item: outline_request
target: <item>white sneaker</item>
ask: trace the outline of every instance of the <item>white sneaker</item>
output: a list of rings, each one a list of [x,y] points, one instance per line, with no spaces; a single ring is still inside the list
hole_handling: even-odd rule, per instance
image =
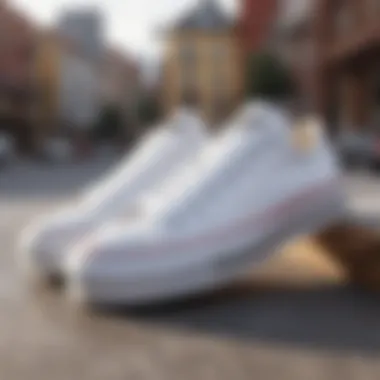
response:
[[[68,209],[34,223],[23,232],[21,237],[20,252],[22,265],[27,269],[28,273],[41,278],[50,276],[59,272],[62,257],[68,248],[109,218],[123,216],[133,217],[136,210],[136,202],[139,197],[146,192],[153,191],[156,186],[186,160],[190,160],[207,140],[206,127],[197,115],[188,109],[181,109],[165,124],[145,138],[132,154],[129,154],[107,178],[102,178],[96,185],[85,191],[79,202]]]
[[[244,109],[237,119],[242,124],[228,130],[220,137],[205,147],[183,177],[172,182],[165,192],[145,203],[148,217],[132,225],[114,222],[77,245],[67,257],[65,267],[68,280],[68,292],[71,297],[87,302],[138,304],[165,300],[209,289],[224,284],[239,275],[251,264],[263,261],[283,241],[299,233],[308,233],[342,216],[345,211],[339,179],[339,172],[329,146],[318,128],[299,128],[299,132],[292,130],[289,119],[272,107],[255,104]]]

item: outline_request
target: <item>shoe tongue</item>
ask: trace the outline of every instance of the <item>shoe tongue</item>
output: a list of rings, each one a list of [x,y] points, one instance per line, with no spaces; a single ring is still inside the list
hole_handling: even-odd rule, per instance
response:
[[[297,150],[302,151],[310,151],[317,146],[320,142],[324,140],[322,122],[316,117],[303,117],[305,118],[298,119],[293,126],[292,132],[293,136],[293,145]]]

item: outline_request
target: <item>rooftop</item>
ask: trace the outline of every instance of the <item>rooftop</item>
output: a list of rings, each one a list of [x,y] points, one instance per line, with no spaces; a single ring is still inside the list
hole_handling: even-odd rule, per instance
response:
[[[216,0],[200,0],[198,6],[187,13],[174,25],[174,30],[208,30],[212,31],[219,30],[223,30],[232,26],[233,22],[232,18],[227,15]]]

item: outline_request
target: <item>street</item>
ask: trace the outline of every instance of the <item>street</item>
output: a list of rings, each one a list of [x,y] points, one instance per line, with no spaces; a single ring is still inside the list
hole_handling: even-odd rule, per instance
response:
[[[15,243],[20,229],[40,213],[48,211],[65,201],[112,165],[116,158],[100,158],[92,162],[68,166],[53,166],[21,162],[0,170],[0,232],[2,247],[0,258],[0,378],[14,380],[55,380],[138,379],[145,380],[196,379],[213,380],[249,379],[272,380],[355,379],[378,380],[380,371],[380,297],[353,289],[333,279],[334,275],[329,274],[314,286],[285,287],[279,288],[261,287],[254,280],[250,289],[244,289],[241,293],[228,291],[183,303],[144,311],[117,310],[109,311],[76,310],[65,301],[62,293],[56,290],[30,291],[19,273],[15,260]],[[380,176],[376,179],[365,173],[345,176],[346,189],[354,208],[380,210]],[[305,271],[316,269],[305,265]]]

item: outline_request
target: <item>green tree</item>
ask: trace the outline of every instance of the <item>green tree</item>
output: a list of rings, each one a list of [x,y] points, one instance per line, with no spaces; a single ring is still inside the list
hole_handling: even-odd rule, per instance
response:
[[[262,53],[258,54],[254,54],[249,57],[247,67],[247,95],[250,97],[260,97],[272,101],[281,101],[286,100],[293,95],[294,85],[290,74],[283,63],[273,55],[269,53]]]

